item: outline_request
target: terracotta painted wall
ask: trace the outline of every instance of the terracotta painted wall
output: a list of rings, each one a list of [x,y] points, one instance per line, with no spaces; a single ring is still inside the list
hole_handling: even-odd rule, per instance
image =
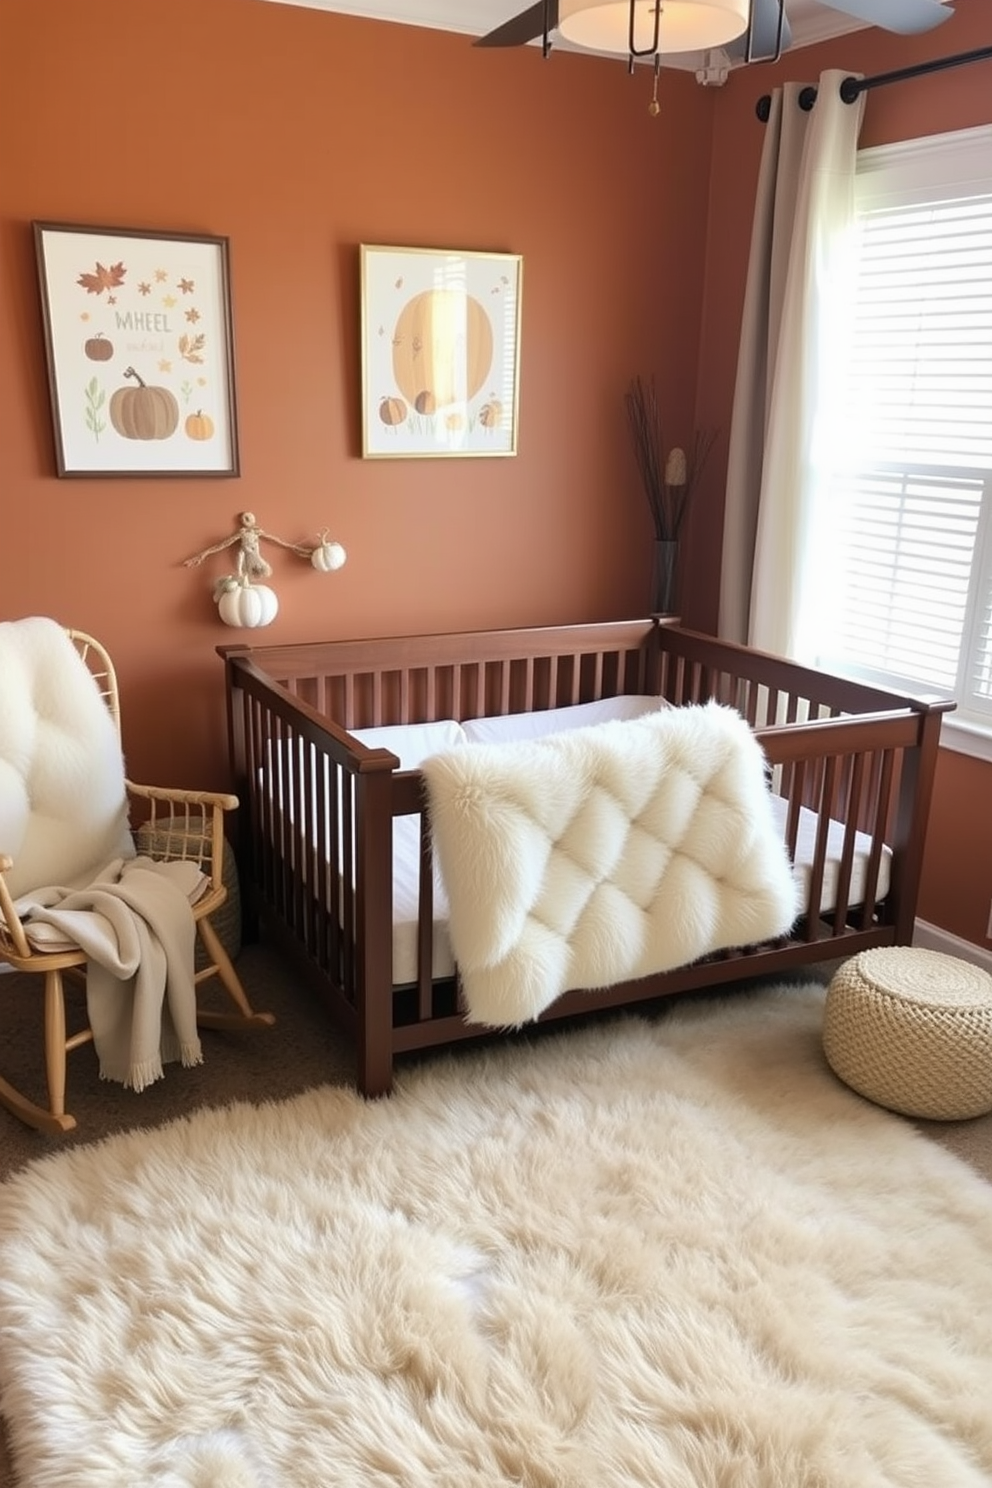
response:
[[[793,53],[776,66],[735,73],[715,95],[711,197],[699,371],[699,419],[729,428],[752,210],[763,128],[753,112],[757,98],[785,79],[814,82],[825,68],[842,68],[871,77],[933,58],[972,51],[992,44],[992,9],[987,0],[955,0],[954,18],[924,38],[895,38],[867,30]],[[929,828],[920,917],[988,949],[992,947],[986,936],[992,892],[992,765],[942,749]],[[866,103],[860,143],[869,146],[992,122],[992,60],[870,90]],[[694,512],[690,536],[687,622],[708,630],[717,626],[726,440]]]
[[[783,76],[815,76],[824,65],[873,72],[989,42],[988,0],[958,0],[955,20],[934,37],[905,42],[861,32],[704,90],[687,74],[662,73],[660,118],[647,118],[648,84],[616,63],[561,54],[473,49],[467,38],[247,0],[143,0],[123,24],[94,29],[78,0],[38,0],[0,10],[0,138],[7,141],[0,178],[0,617],[44,612],[102,635],[122,672],[128,764],[134,776],[180,784],[227,784],[218,644],[246,634],[220,626],[208,594],[211,572],[183,569],[182,558],[233,531],[242,509],[282,536],[310,540],[326,524],[350,552],[345,570],[323,578],[298,559],[272,552],[281,615],[260,637],[283,640],[635,615],[647,606],[651,531],[629,450],[622,398],[633,373],[656,374],[671,436],[684,441],[695,417],[723,430],[692,524],[684,610],[688,623],[714,627],[722,519],[722,478],[760,131],[753,100]],[[30,226],[32,219],[207,232],[230,237],[242,474],[237,480],[56,480]],[[520,444],[514,459],[374,462],[360,460],[358,246],[361,242],[506,250],[524,254]],[[923,916],[980,942],[992,889],[992,767],[944,755],[929,840]],[[865,143],[988,121],[992,114],[988,64],[876,92],[866,110]]]
[[[121,23],[95,26],[77,0],[38,0],[0,10],[0,250],[2,254],[0,615],[46,613],[99,634],[110,644],[122,676],[128,762],[135,777],[202,785],[227,783],[220,665],[214,645],[253,635],[274,640],[578,620],[640,614],[650,599],[650,526],[627,438],[623,394],[634,373],[655,374],[677,438],[691,427],[701,302],[712,100],[687,74],[661,78],[662,119],[649,118],[650,77],[629,78],[622,63],[528,50],[474,49],[467,37],[253,0],[145,0]],[[241,479],[55,479],[30,221],[34,219],[206,232],[229,236],[241,447]],[[509,250],[524,255],[519,453],[512,458],[370,461],[360,459],[358,244],[363,243]],[[181,560],[233,531],[242,509],[287,540],[312,539],[325,523],[350,556],[340,574],[319,577],[300,559],[269,549],[281,614],[265,632],[234,632],[220,624],[208,591],[224,560],[192,572]]]

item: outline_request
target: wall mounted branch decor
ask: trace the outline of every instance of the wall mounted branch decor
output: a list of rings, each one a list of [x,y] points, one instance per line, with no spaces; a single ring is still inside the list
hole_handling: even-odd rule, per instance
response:
[[[331,572],[343,566],[347,555],[340,543],[329,540],[327,527],[321,530],[316,544],[290,542],[273,534],[260,526],[252,512],[242,512],[238,528],[234,533],[183,561],[185,567],[197,567],[212,555],[237,545],[235,572],[220,577],[213,586],[213,599],[218,605],[221,620],[232,627],[253,628],[269,625],[278,612],[278,599],[272,587],[257,581],[271,577],[273,567],[261,553],[260,544],[263,539],[309,560],[317,572]]]

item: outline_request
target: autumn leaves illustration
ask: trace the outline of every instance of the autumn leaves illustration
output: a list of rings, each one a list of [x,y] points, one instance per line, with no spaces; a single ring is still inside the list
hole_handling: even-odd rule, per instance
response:
[[[166,268],[154,270],[154,283],[165,287],[154,303],[162,308],[134,309],[118,307],[127,287],[127,268],[123,261],[107,267],[98,262],[94,271],[80,273],[76,282],[89,295],[103,296],[112,326],[126,337],[142,336],[144,345],[157,357],[157,374],[172,374],[174,359],[200,369],[205,363],[206,335],[185,330],[173,338],[175,324],[195,325],[201,317],[194,300],[185,309],[177,295],[195,295],[195,280],[183,276],[170,285]],[[121,372],[122,382],[110,395],[108,414],[110,426],[124,439],[161,440],[173,437],[180,425],[180,404],[170,387],[147,381],[131,364]],[[84,388],[86,426],[98,441],[108,426],[102,414],[108,395],[96,374]],[[84,340],[84,353],[91,361],[108,362],[115,360],[116,345],[102,329]],[[187,415],[183,428],[186,437],[199,440],[213,437],[214,422],[199,408]],[[197,388],[206,388],[207,378],[201,373],[193,380],[187,376],[180,385],[180,394],[187,405],[194,400]],[[138,281],[137,294],[144,299],[156,293],[150,280]],[[81,318],[89,321],[91,312],[83,310]]]
[[[238,474],[226,238],[34,223],[46,333],[59,474]]]

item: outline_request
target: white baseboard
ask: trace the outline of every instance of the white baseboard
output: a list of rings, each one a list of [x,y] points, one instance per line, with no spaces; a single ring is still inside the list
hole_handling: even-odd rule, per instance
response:
[[[949,932],[917,918],[914,928],[913,945],[947,954],[975,964],[992,974],[992,952],[954,935]]]

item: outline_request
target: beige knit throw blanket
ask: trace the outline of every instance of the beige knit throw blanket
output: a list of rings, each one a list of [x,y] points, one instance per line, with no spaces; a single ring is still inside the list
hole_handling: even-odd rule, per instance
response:
[[[79,947],[87,956],[87,1009],[102,1077],[139,1091],[163,1076],[163,1063],[180,1060],[185,1067],[203,1062],[197,1027],[194,970],[195,925],[191,906],[208,882],[195,862],[161,862],[141,857],[113,861],[84,889],[50,887],[34,891],[17,901],[29,939],[37,949],[50,951]]]
[[[433,842],[449,902],[449,931],[470,1021],[506,1028],[531,1020],[567,989],[602,987],[684,965],[721,948],[749,945],[787,932],[797,914],[797,891],[787,851],[773,818],[762,749],[737,711],[713,704],[663,710],[635,720],[608,722],[525,742],[465,745],[429,758],[421,766],[428,793]]]

